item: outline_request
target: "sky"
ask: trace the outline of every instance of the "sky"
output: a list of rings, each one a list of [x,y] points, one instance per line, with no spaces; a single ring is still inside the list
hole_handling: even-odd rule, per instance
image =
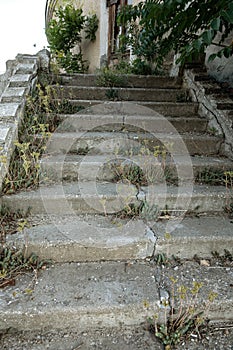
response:
[[[0,74],[4,73],[6,69],[6,61],[14,59],[18,53],[27,54],[34,54],[48,46],[44,31],[45,25],[45,10],[46,0],[0,0]]]

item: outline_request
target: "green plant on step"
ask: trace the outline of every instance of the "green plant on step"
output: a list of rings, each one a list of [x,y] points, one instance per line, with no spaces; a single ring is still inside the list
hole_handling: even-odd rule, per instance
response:
[[[215,136],[218,135],[218,130],[214,127],[209,127],[207,130],[207,132],[211,135]]]
[[[186,91],[183,91],[181,92],[176,95],[176,102],[180,102],[180,103],[189,101],[189,97]]]
[[[126,165],[119,164],[117,165],[112,166],[112,169],[114,173],[114,180],[118,182],[124,180],[122,181],[127,181],[137,186],[138,187],[142,185],[146,185],[147,183],[143,170],[137,165],[136,164],[132,164]]]
[[[125,219],[134,219],[140,217],[141,212],[142,208],[142,206],[141,204],[137,205],[133,203],[128,203],[130,204],[126,204],[122,210],[114,215],[116,218]]]
[[[127,165],[121,162],[122,163],[114,164],[109,163],[109,167],[114,172],[114,181],[125,181],[125,180],[130,182],[138,187],[150,184],[155,184],[160,183],[165,181],[168,183],[177,184],[178,180],[177,175],[171,170],[167,166],[167,164],[170,159],[168,149],[171,150],[173,146],[171,143],[164,145],[160,145],[149,147],[147,140],[143,140],[143,144],[139,143],[136,147],[131,147],[129,150],[125,151],[124,158],[129,156],[129,161]],[[133,163],[130,160],[135,154],[137,155],[137,162]],[[115,151],[115,155],[118,156],[120,152],[119,147]],[[139,167],[141,163],[144,167]]]
[[[221,168],[220,169],[216,168],[204,168],[204,169],[198,172],[196,176],[196,181],[199,183],[215,185],[224,185],[225,183],[225,170]]]
[[[105,95],[107,96],[105,97],[112,101],[116,101],[119,100],[119,93],[117,89],[111,88],[107,90]]]
[[[98,70],[97,71],[97,78],[96,82],[98,86],[108,87],[112,88],[117,87],[122,87],[127,86],[127,77],[124,75],[123,75],[115,69],[107,68],[109,67],[105,67]]]
[[[82,47],[82,43],[85,39],[93,43],[96,39],[96,35],[99,20],[95,14],[91,16],[85,16],[81,8],[76,8],[69,4],[64,7],[60,6],[55,13],[54,18],[49,23],[46,32],[47,37],[52,56],[57,62],[60,67],[64,69],[69,73],[75,72],[78,73],[85,73],[88,69],[88,62],[83,58]]]
[[[171,276],[170,281],[171,282],[170,289],[170,298],[161,300],[161,309],[163,313],[160,318],[156,315],[148,320],[149,324],[149,328],[162,343],[166,350],[170,350],[174,348],[184,340],[189,338],[192,333],[199,337],[203,329],[207,327],[208,321],[208,312],[211,304],[217,298],[217,293],[210,291],[201,307],[199,307],[197,301],[200,291],[204,284],[196,281],[194,281],[192,287],[178,284],[178,280]]]
[[[17,232],[19,228],[19,225],[21,225],[22,221],[25,221],[29,214],[29,211],[25,213],[19,210],[15,211],[4,205],[2,205],[0,209],[0,242],[1,244],[5,243],[6,237],[7,234],[11,235]]]
[[[212,256],[211,261],[212,265],[214,263],[223,266],[233,266],[233,255],[229,250],[225,249],[222,255],[219,252],[215,251],[211,252]]]
[[[0,289],[10,285],[15,285],[17,276],[18,276],[29,271],[36,273],[40,269],[45,267],[49,262],[44,261],[40,260],[38,256],[33,253],[28,257],[23,250],[11,246],[3,245],[0,248]],[[29,293],[29,289],[25,292]]]

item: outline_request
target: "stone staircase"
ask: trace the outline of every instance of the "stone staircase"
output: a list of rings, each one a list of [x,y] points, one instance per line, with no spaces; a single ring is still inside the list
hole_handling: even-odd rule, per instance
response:
[[[160,277],[163,270],[150,263],[157,256],[175,256],[180,259],[192,259],[195,254],[203,258],[210,258],[212,250],[222,254],[226,248],[232,253],[232,220],[226,215],[224,207],[231,205],[232,189],[224,183],[224,172],[233,170],[233,162],[224,156],[223,138],[210,132],[207,120],[198,114],[198,104],[191,101],[189,91],[184,88],[180,78],[157,77],[129,77],[122,87],[98,87],[95,75],[59,75],[54,81],[55,99],[69,99],[71,104],[86,107],[81,112],[71,115],[60,115],[62,122],[47,144],[46,152],[41,161],[42,175],[39,189],[3,196],[2,203],[13,209],[30,210],[32,226],[23,233],[12,236],[15,244],[21,246],[26,243],[28,254],[35,252],[42,259],[52,259],[55,265],[39,275],[32,298],[21,294],[13,301],[11,286],[6,290],[1,309],[0,329],[14,328],[20,331],[25,330],[108,327],[139,324],[144,321],[146,316],[161,312],[164,287]],[[215,269],[199,266],[199,277],[188,272],[179,278],[189,284],[203,276],[206,284],[204,290],[218,290],[219,296],[211,307],[210,316],[212,320],[233,320],[230,310],[233,300],[229,288],[230,271],[223,269]],[[173,268],[164,273],[163,280],[177,273]],[[29,282],[21,277],[19,284],[22,288]],[[145,299],[151,307],[146,311],[143,305]]]

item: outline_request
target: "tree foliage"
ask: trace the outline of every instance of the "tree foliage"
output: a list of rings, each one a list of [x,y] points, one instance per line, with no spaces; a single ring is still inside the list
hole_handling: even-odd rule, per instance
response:
[[[129,5],[123,7],[118,17],[118,22],[128,28],[127,35],[121,38],[122,49],[127,45],[131,45],[134,54],[138,57],[149,62],[155,62],[157,66],[161,66],[166,55],[172,51],[179,54],[179,62],[183,63],[192,59],[197,54],[204,53],[206,48],[213,43],[219,47],[217,53],[210,56],[210,61],[217,57],[230,57],[233,53],[233,39],[227,46],[224,40],[232,35],[233,25],[233,0],[195,0],[191,1],[183,0],[146,0],[145,2],[141,2],[136,6]],[[218,33],[218,39],[215,38]]]
[[[98,28],[98,19],[96,15],[88,16],[83,15],[83,10],[80,8],[77,9],[70,5],[66,5],[64,8],[60,6],[55,13],[54,18],[50,21],[46,30],[46,34],[51,52],[57,60],[60,65],[68,72],[82,72],[88,69],[87,63],[83,59],[81,47],[81,43],[83,39],[83,35],[82,31],[84,31],[84,38],[93,42],[96,38],[96,32]],[[78,46],[79,50],[78,54],[73,54],[72,49],[76,46]]]

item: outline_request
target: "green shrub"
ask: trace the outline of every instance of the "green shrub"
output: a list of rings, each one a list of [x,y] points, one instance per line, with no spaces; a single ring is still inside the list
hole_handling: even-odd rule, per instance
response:
[[[83,16],[83,9],[75,9],[72,5],[68,5],[65,7],[60,6],[56,12],[54,18],[50,21],[46,31],[46,33],[52,55],[57,61],[59,66],[68,72],[75,72],[82,73],[88,70],[88,62],[84,60],[81,48],[82,39],[83,39],[82,31],[86,32],[85,38],[93,42],[96,38],[96,32],[98,28],[98,19],[96,15],[88,16]],[[78,53],[74,54],[71,50],[78,46]]]

